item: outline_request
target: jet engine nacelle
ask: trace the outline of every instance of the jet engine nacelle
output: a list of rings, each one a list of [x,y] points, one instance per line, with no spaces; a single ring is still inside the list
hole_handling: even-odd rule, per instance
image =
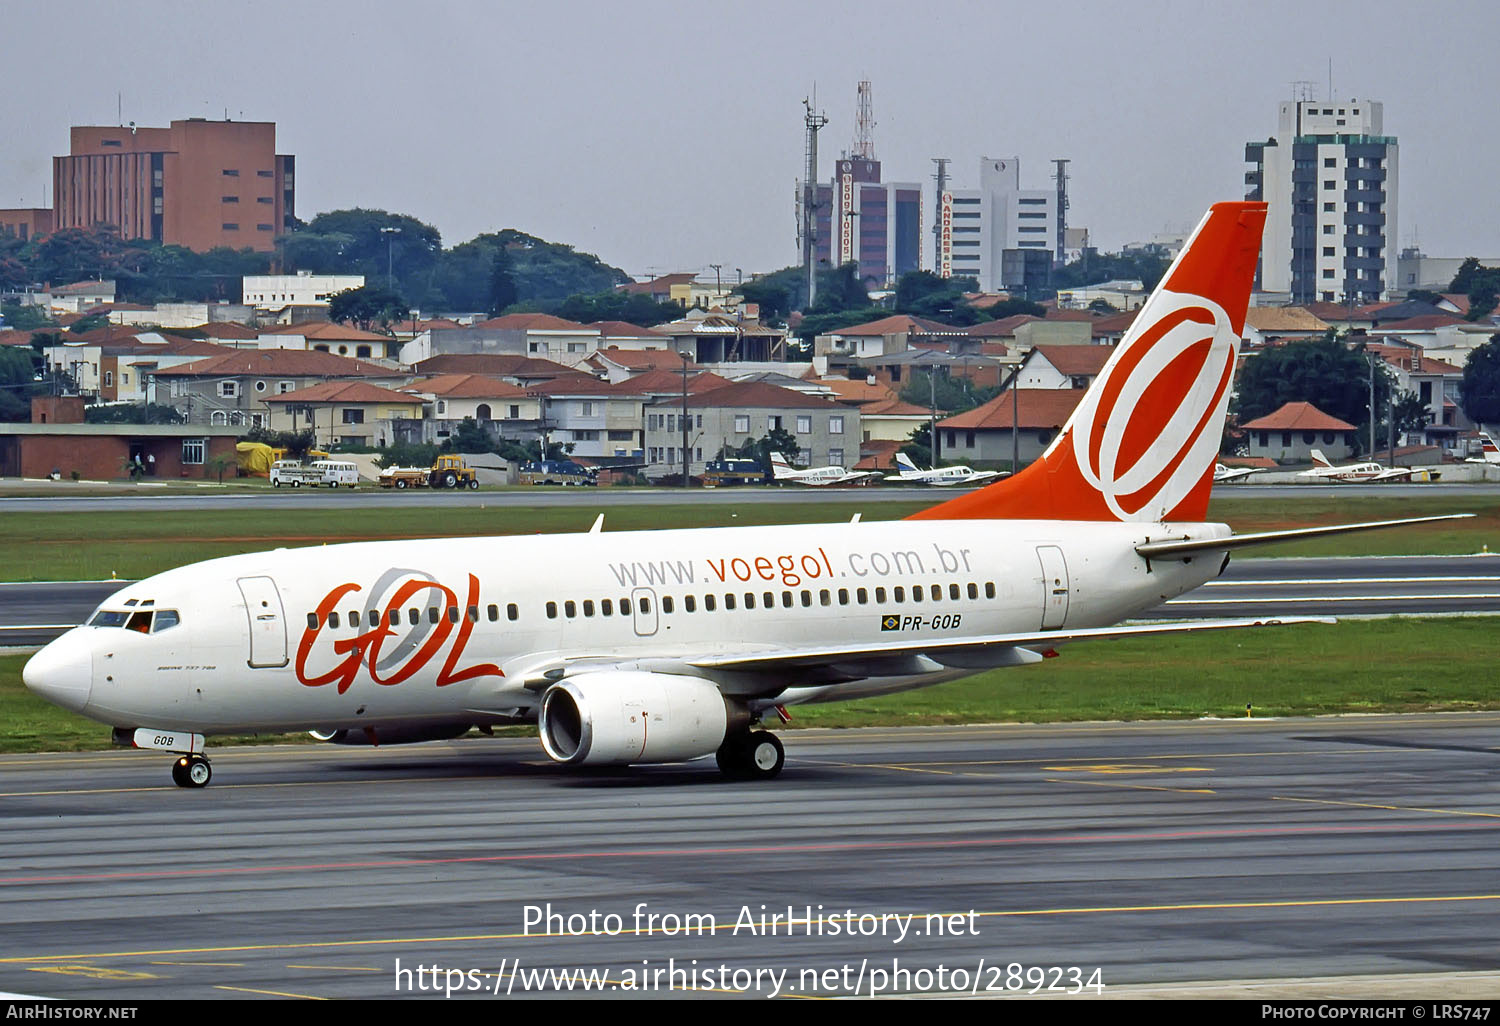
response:
[[[356,729],[318,730],[310,731],[311,736],[322,742],[350,746],[382,746],[454,739],[466,733],[473,724],[465,722],[460,724],[448,723],[436,723],[373,728],[368,730]]]
[[[748,713],[732,709],[714,684],[698,678],[640,671],[607,671],[579,674],[551,686],[544,695],[539,720],[540,734],[544,749],[553,760],[570,765],[583,765],[678,762],[715,753],[723,743],[732,724],[748,723]]]

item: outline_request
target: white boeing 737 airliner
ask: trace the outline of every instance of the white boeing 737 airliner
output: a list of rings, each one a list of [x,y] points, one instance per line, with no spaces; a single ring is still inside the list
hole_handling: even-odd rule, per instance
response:
[[[90,619],[35,654],[23,671],[27,687],[52,701],[115,727],[118,741],[177,753],[173,777],[183,787],[208,783],[205,735],[308,730],[342,743],[380,744],[454,737],[472,728],[535,720],[548,756],[570,765],[679,762],[712,754],[729,775],[775,777],[784,763],[780,740],[756,724],[794,704],[900,692],[995,668],[1039,662],[1051,647],[1075,640],[1252,625],[1255,620],[1111,627],[1219,575],[1234,548],[1287,537],[1379,526],[1357,525],[1242,536],[1204,520],[1266,208],[1261,202],[1217,204],[1206,216],[1060,434],[1040,459],[1017,475],[895,522],[705,529],[343,544],[220,558],[171,570],[120,589]]]

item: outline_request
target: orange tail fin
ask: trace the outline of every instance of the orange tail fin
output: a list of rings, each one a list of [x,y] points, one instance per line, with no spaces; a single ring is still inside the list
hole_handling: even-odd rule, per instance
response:
[[[1140,312],[1119,346],[1043,457],[1013,477],[915,514],[911,519],[1043,519],[1152,522],[1166,520],[1201,521],[1205,516],[1267,209],[1261,202],[1215,203]]]

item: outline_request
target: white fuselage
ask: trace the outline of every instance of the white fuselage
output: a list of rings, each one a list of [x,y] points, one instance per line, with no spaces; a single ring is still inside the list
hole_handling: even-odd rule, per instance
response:
[[[1222,568],[1218,558],[1148,563],[1133,548],[1149,538],[1227,537],[1225,525],[1093,523],[1061,521],[901,521],[893,522],[353,543],[226,557],[172,570],[125,587],[100,606],[102,617],[125,625],[75,627],[34,658],[35,677],[50,681],[46,697],[112,725],[216,733],[375,728],[424,722],[485,723],[534,717],[542,687],[581,666],[664,668],[709,678],[725,693],[764,703],[834,700],[917,687],[967,675],[975,669],[922,659],[900,673],[852,670],[844,682],[788,670],[776,674],[722,673],[684,668],[691,659],[785,649],[964,637],[1113,624],[1204,583]],[[154,609],[164,629],[142,634],[146,619],[131,616]]]

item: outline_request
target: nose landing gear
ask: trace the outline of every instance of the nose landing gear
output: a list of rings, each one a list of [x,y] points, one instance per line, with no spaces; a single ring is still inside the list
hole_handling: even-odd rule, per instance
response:
[[[210,762],[202,754],[187,754],[177,759],[172,768],[172,777],[177,786],[187,788],[201,788],[207,785],[211,779],[212,773]]]

